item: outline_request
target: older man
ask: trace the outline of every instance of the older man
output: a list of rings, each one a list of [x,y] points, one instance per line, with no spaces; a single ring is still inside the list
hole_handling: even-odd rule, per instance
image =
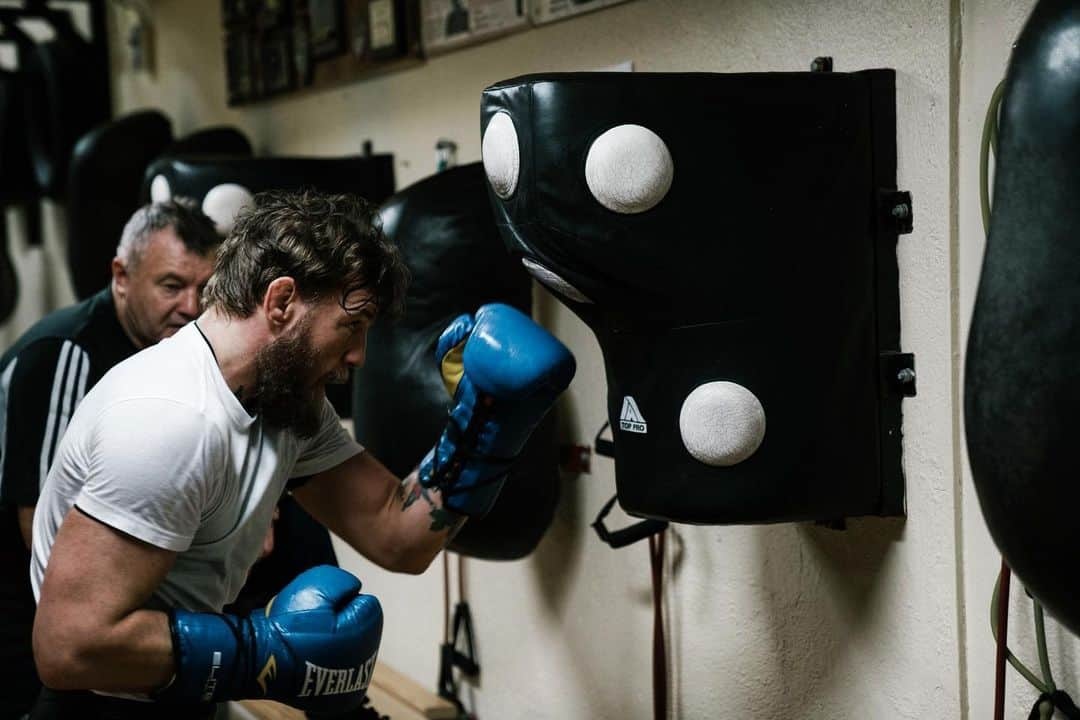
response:
[[[214,255],[220,241],[210,220],[194,205],[181,200],[145,206],[137,211],[124,228],[112,266],[113,279],[109,287],[80,303],[51,314],[29,329],[0,359],[0,527],[4,528],[0,546],[0,571],[5,578],[0,588],[0,662],[6,669],[0,681],[0,717],[17,717],[28,710],[40,687],[32,660],[31,639],[34,605],[29,579],[31,524],[40,489],[73,412],[85,393],[111,368],[140,349],[172,335],[198,315],[200,294],[212,271]]]

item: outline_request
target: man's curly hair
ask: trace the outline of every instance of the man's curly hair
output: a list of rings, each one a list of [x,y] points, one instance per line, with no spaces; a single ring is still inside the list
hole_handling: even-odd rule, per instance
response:
[[[315,303],[333,292],[339,296],[339,303],[349,312],[359,311],[363,305],[349,304],[349,295],[363,289],[370,291],[380,316],[396,317],[402,313],[409,274],[398,248],[384,236],[376,208],[361,198],[351,195],[330,195],[308,190],[296,192],[271,191],[257,194],[251,206],[242,212],[218,253],[214,272],[204,291],[204,305],[241,319],[250,316],[261,303],[269,284],[277,278],[287,276],[295,279],[301,298]]]

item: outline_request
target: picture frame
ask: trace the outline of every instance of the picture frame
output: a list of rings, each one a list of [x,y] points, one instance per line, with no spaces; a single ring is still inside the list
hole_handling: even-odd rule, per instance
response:
[[[265,30],[261,33],[259,47],[259,97],[266,97],[280,94],[296,88],[296,78],[292,45],[292,33],[289,27]]]
[[[307,14],[310,28],[309,32],[312,61],[317,62],[340,56],[346,52],[347,36],[344,0],[307,0]]]

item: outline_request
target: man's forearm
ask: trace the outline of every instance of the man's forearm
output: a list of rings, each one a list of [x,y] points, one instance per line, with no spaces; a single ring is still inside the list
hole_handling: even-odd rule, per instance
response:
[[[408,556],[403,564],[414,572],[422,572],[453,538],[463,525],[467,517],[444,508],[440,491],[422,487],[415,470],[400,485],[393,501],[392,511],[400,514],[403,535],[402,547],[408,548]]]

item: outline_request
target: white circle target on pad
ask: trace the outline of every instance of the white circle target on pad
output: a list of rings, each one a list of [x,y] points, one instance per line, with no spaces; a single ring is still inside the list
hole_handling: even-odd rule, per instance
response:
[[[766,425],[765,412],[758,398],[748,389],[736,383],[725,381],[715,381],[698,386],[685,399],[680,412],[679,425],[684,446],[695,459],[710,466],[723,467],[735,465],[749,458],[759,447],[764,437]]]
[[[511,118],[506,112],[498,112],[490,120],[482,138],[482,159],[484,168],[492,188],[499,197],[505,200],[513,194],[517,186],[520,170],[520,153],[517,133]]]
[[[202,207],[203,213],[213,221],[219,234],[226,235],[231,231],[240,212],[253,202],[253,195],[244,187],[235,183],[224,183],[211,188],[203,199]]]
[[[656,206],[666,195],[673,181],[674,163],[668,147],[656,133],[641,125],[625,124],[609,129],[594,140],[588,151],[585,168],[586,183],[596,200],[607,209],[622,214],[634,214],[644,212]]]
[[[150,197],[152,202],[157,203],[161,203],[169,201],[172,196],[171,188],[167,179],[164,175],[158,174],[152,179],[150,187]]]

